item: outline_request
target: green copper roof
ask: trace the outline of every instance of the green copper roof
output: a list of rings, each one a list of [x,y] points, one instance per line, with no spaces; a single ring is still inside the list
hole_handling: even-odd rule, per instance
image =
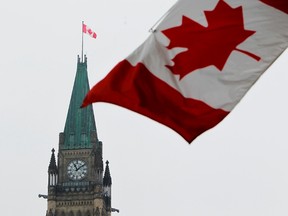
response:
[[[67,116],[64,131],[60,136],[60,149],[75,149],[92,148],[94,143],[98,142],[95,122],[92,104],[84,108],[80,108],[80,107],[85,96],[90,89],[88,80],[87,69],[87,60],[86,55],[84,62],[81,62],[78,55],[77,70],[71,97]]]

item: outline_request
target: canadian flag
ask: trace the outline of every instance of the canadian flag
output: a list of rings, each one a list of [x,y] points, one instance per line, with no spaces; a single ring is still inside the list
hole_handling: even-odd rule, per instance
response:
[[[181,135],[189,144],[200,134],[216,125],[225,118],[262,74],[288,46],[288,0],[179,0],[164,19],[142,45],[136,49],[133,53],[114,67],[107,76],[93,87],[88,93],[83,102],[82,108],[94,102],[106,102],[118,105],[144,115],[171,128]]]
[[[83,22],[82,27],[83,34],[84,33],[89,35],[93,38],[96,39],[97,35],[92,29],[85,24]]]

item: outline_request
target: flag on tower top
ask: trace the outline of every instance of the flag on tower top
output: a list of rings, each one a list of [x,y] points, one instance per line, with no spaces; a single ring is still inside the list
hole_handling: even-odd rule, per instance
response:
[[[87,94],[82,106],[95,102],[108,102],[124,107],[146,116],[171,128],[182,136],[189,144],[200,134],[216,125],[228,115],[250,88],[264,72],[288,46],[288,0],[178,0],[175,5],[143,44],[125,59],[116,65],[107,76],[93,87]]]
[[[91,28],[86,25],[87,24],[82,23],[82,29],[83,33],[90,35],[92,38],[96,39],[97,35]]]

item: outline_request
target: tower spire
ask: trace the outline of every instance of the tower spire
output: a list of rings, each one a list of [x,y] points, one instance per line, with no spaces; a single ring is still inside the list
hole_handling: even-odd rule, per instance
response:
[[[85,54],[84,61],[81,61],[78,55],[78,58],[76,75],[73,88],[69,106],[65,125],[64,132],[60,134],[60,149],[66,149],[93,148],[93,144],[97,144],[98,140],[97,136],[95,120],[92,106],[85,108],[80,108],[80,107],[85,96],[90,89],[88,80],[87,69],[87,58]]]

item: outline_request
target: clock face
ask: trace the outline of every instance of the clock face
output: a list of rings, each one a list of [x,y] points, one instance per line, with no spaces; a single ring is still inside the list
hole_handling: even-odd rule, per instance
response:
[[[80,180],[84,178],[87,174],[87,170],[88,171],[86,163],[84,161],[80,160],[77,159],[70,162],[67,167],[67,173],[69,178],[73,180]]]

